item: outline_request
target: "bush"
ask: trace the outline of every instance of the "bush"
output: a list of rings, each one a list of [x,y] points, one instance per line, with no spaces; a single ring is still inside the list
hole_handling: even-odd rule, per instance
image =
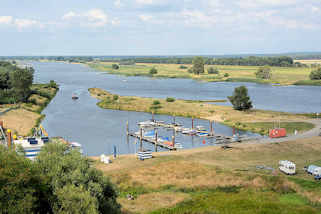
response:
[[[57,83],[53,80],[50,80],[49,85],[49,87],[54,88],[58,88],[58,87]]]
[[[150,69],[149,74],[153,75],[158,73],[157,69],[153,67],[153,68]]]
[[[156,100],[154,100],[153,103],[153,105],[159,105],[160,103],[160,101]]]
[[[257,78],[262,79],[271,79],[272,75],[272,72],[270,67],[268,66],[263,66],[265,67],[260,67],[256,73],[255,74]]]
[[[117,70],[119,69],[119,65],[115,64],[112,64],[112,69]]]
[[[321,80],[321,68],[318,68],[318,69],[311,72],[309,76],[311,80]]]
[[[171,97],[167,97],[166,100],[168,102],[174,102],[175,100],[175,99]]]
[[[209,68],[208,68],[207,72],[208,70],[208,74],[219,74],[219,70],[217,68],[211,67]]]
[[[226,73],[225,72],[224,77],[229,77],[229,75],[230,74]]]
[[[181,64],[179,68],[182,69],[187,69],[189,67],[182,65]]]
[[[118,95],[113,95],[113,100],[116,101],[120,98],[119,97]]]
[[[193,68],[189,68],[188,71],[188,73],[194,73]]]

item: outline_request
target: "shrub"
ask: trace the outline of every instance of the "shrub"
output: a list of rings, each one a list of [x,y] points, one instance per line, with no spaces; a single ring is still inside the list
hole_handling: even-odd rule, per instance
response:
[[[263,66],[265,67],[260,67],[256,73],[255,74],[257,78],[262,79],[271,79],[272,75],[272,72],[270,67],[268,66]]]
[[[188,71],[188,73],[194,73],[193,68],[189,68]]]
[[[219,70],[218,69],[214,67],[210,67],[210,69],[209,67],[207,71],[208,73],[209,74],[219,74]]]
[[[119,69],[119,65],[115,64],[112,64],[112,69],[117,70]]]
[[[153,103],[153,105],[159,105],[160,103],[160,101],[158,100],[154,100]]]
[[[153,67],[153,69],[152,67],[149,72],[152,76],[153,75],[158,73],[157,69]]]
[[[321,80],[321,68],[318,68],[318,69],[311,72],[309,76],[311,80]]]
[[[53,80],[50,80],[49,85],[49,87],[54,88],[58,88],[58,87],[57,83]]]
[[[181,64],[179,68],[182,69],[187,69],[189,67],[182,65]]]
[[[175,99],[171,97],[167,97],[166,100],[168,102],[174,102],[175,100]]]
[[[229,77],[229,75],[230,74],[226,73],[225,72],[224,77]]]
[[[118,95],[113,95],[113,100],[116,101],[120,98],[119,97]]]

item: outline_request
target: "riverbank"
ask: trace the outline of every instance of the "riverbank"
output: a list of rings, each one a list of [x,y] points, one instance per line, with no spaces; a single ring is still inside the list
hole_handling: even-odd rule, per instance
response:
[[[188,70],[192,65],[184,65],[186,68],[182,70],[181,65],[175,64],[162,64],[142,63],[138,63],[134,65],[120,65],[118,70],[112,69],[112,64],[118,64],[111,62],[87,62],[86,65],[97,70],[107,72],[110,74],[114,74],[130,76],[146,76],[156,78],[186,78],[211,82],[251,82],[265,84],[290,85],[306,85],[321,86],[321,81],[313,81],[309,80],[309,75],[311,71],[311,68],[283,67],[271,67],[272,71],[272,76],[271,80],[256,79],[255,73],[259,67],[257,66],[246,66],[210,65],[205,65],[205,74],[197,75],[189,73]],[[214,67],[219,70],[219,74],[207,74],[207,69],[210,67]],[[149,73],[151,68],[156,68],[158,72],[153,75]]]
[[[24,103],[9,105],[0,105],[0,111],[4,113],[0,115],[0,121],[4,121],[4,127],[7,129],[11,129],[13,133],[19,136],[27,136],[32,135],[33,129],[34,128],[40,125],[41,121],[46,116],[41,113],[43,110],[50,102],[55,96],[59,89],[56,85],[48,84],[33,84],[31,88],[33,94],[28,98],[28,102]]]
[[[170,103],[169,100],[129,96],[121,96],[113,94],[101,89],[95,88],[90,88],[89,91],[92,96],[101,101],[96,104],[101,108],[119,110],[129,111],[144,112],[169,115],[187,117],[191,117],[216,121],[235,128],[263,134],[267,134],[269,129],[273,128],[277,121],[280,121],[282,127],[287,129],[288,133],[292,134],[295,129],[300,132],[306,131],[314,128],[314,125],[304,121],[308,121],[308,117],[289,113],[261,110],[254,109],[244,112],[235,110],[229,106],[222,106],[199,101],[181,100],[173,100]]]
[[[279,143],[254,144],[250,143],[237,143],[231,144],[232,148],[225,150],[220,147],[212,146],[174,152],[162,152],[153,154],[155,158],[141,162],[133,155],[121,155],[107,166],[99,162],[97,157],[93,158],[96,168],[102,171],[118,186],[119,200],[123,207],[124,213],[186,213],[185,211],[196,213],[218,212],[223,213],[320,213],[321,190],[318,182],[314,181],[312,176],[306,174],[301,168],[309,164],[320,164],[321,136]],[[286,159],[296,162],[297,174],[294,176],[286,176],[278,171],[278,161]],[[127,194],[132,194],[136,200],[127,200]]]

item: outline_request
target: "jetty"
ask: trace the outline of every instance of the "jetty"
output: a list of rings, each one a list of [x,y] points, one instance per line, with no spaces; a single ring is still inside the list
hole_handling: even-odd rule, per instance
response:
[[[175,146],[175,142],[173,142],[170,144],[168,144],[161,142],[158,141],[157,138],[152,138],[143,136],[139,134],[132,133],[128,133],[128,136],[133,137],[137,139],[139,139],[140,143],[140,148],[142,151],[142,142],[144,141],[153,144],[155,147],[155,151],[157,151],[157,147],[161,147],[170,150],[176,150],[177,148]]]

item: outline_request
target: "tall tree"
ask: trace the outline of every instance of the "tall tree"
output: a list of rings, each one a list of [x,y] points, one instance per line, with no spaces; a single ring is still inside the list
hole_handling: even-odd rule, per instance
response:
[[[234,109],[242,111],[250,109],[253,107],[249,96],[248,95],[248,90],[245,86],[242,86],[235,88],[233,95],[228,97],[228,98],[232,104]]]
[[[17,69],[12,72],[10,72],[10,79],[11,85],[13,89],[16,100],[19,101],[23,102],[26,101],[31,92],[31,90],[30,88],[33,82],[33,78],[34,70],[33,68],[27,68],[23,69],[19,68],[15,68]]]
[[[193,60],[193,70],[194,74],[198,74],[197,75],[204,73],[204,58],[200,56],[196,56],[198,57],[194,57]]]

